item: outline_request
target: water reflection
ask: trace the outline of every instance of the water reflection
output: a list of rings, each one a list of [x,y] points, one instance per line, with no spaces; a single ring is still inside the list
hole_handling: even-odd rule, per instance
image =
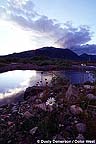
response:
[[[58,74],[59,75],[66,78],[70,80],[70,83],[74,84],[79,83],[83,83],[87,81],[93,82],[95,79],[95,78],[92,72],[88,71],[79,71],[70,70],[66,71],[60,71],[62,72],[59,71],[57,72]]]
[[[7,98],[8,98],[9,101],[10,98],[14,98],[21,95],[19,94],[22,93],[23,93],[26,88],[30,86],[36,85],[36,83],[42,81],[42,85],[43,85],[45,84],[45,80],[46,78],[49,83],[51,80],[54,75],[54,74],[59,75],[63,77],[65,77],[70,80],[71,83],[82,83],[86,81],[94,81],[95,78],[94,77],[92,73],[90,73],[90,71],[83,72],[77,71],[69,71],[71,70],[63,71],[47,72],[43,72],[32,70],[13,70],[15,71],[11,71],[0,74],[0,104],[1,102],[1,101]]]
[[[23,88],[16,88],[12,89],[9,89],[8,91],[4,93],[0,93],[0,99],[3,99],[7,97],[8,98],[19,93],[24,91]]]
[[[36,71],[32,70],[34,71],[25,71],[17,70],[15,71],[11,71],[4,73],[0,74],[0,99],[3,99],[7,97],[7,98],[17,94],[24,91],[30,84],[30,79],[34,79],[35,76],[36,78]]]
[[[15,71],[11,71],[0,74],[0,100],[7,98],[14,97],[18,94],[24,92],[25,89],[30,86],[36,85],[36,83],[42,79],[43,83],[44,85],[45,83],[45,79],[48,79],[48,81],[51,81],[51,74],[47,73],[49,72],[44,72],[43,74],[43,78],[41,72],[38,72],[34,70],[13,70]]]

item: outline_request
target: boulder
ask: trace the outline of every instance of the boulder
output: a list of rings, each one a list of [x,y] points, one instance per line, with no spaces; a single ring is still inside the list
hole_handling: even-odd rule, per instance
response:
[[[31,87],[28,87],[25,91],[24,96],[24,100],[26,100],[32,96],[34,96],[40,93],[44,90],[44,87],[40,86],[35,86]]]
[[[90,93],[86,96],[88,100],[96,100],[96,96]]]
[[[78,88],[71,84],[70,84],[67,91],[66,90],[66,95],[65,96],[68,102],[76,102],[78,100],[78,96],[79,92]]]
[[[83,113],[83,112],[82,108],[76,105],[72,105],[71,107],[70,105],[70,110],[73,115],[78,115],[82,113]]]

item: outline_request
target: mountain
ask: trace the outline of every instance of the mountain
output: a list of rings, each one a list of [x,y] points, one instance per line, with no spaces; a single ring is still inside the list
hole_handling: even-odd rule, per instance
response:
[[[74,52],[68,49],[64,49],[51,47],[44,47],[39,49],[27,51],[23,52],[10,54],[5,56],[1,56],[3,57],[12,58],[32,58],[38,56],[45,56],[49,58],[58,58],[72,60],[79,60],[79,56]]]
[[[49,57],[50,58],[60,58],[72,60],[78,60],[79,59],[78,55],[74,52],[68,49],[64,49],[51,47],[46,47],[39,49],[35,51],[36,55],[40,55]]]
[[[54,58],[58,58],[62,59],[71,60],[80,61],[78,60],[85,61],[96,61],[96,55],[91,55],[84,53],[81,55],[77,55],[76,53],[69,49],[56,48],[52,47],[44,47],[39,49],[27,51],[18,53],[8,54],[10,55],[1,56],[0,58],[31,58],[40,56],[41,57]]]
[[[80,55],[81,60],[88,61],[92,62],[90,61],[96,61],[96,55],[93,55],[84,54]]]
[[[96,45],[92,44],[91,45],[87,44],[86,45],[78,46],[71,47],[70,49],[79,55],[81,55],[85,53],[89,55],[96,55]]]

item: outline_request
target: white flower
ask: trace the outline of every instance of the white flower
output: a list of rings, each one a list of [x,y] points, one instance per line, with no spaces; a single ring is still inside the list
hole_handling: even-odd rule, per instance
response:
[[[48,98],[48,100],[46,101],[46,105],[53,106],[54,105],[56,100],[52,97]]]

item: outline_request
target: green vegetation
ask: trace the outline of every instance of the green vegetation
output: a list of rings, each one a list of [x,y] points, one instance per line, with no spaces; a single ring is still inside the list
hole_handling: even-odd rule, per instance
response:
[[[51,59],[47,57],[41,56],[36,56],[38,57],[28,58],[6,58],[8,57],[4,58],[0,58],[0,67],[5,66],[8,64],[12,64],[16,63],[20,64],[19,63],[27,64],[31,64],[39,66],[45,66],[52,65],[57,67],[58,68],[64,68],[65,67],[66,68],[71,67],[72,63],[73,62],[62,59],[57,59],[55,58]]]

